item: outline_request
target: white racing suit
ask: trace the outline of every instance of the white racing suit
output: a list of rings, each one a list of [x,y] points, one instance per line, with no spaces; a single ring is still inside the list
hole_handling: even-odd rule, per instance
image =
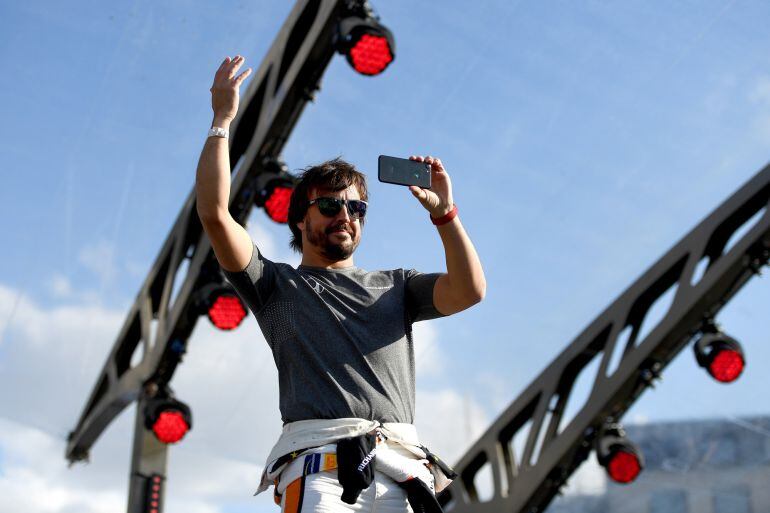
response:
[[[343,419],[298,421],[285,425],[281,436],[268,457],[257,494],[267,489],[272,483],[275,487],[274,497],[284,513],[315,512],[377,511],[383,513],[412,511],[409,503],[430,502],[427,511],[440,511],[434,495],[448,485],[455,474],[419,443],[415,428],[412,424],[388,423],[351,418]],[[353,505],[341,500],[343,488],[338,479],[336,448],[336,441],[357,437],[372,433],[377,433],[377,443],[371,454],[374,466],[374,478],[370,485],[361,491]],[[368,463],[369,457],[361,465]]]

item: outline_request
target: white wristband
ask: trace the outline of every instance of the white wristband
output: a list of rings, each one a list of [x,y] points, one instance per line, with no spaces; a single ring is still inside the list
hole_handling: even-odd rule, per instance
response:
[[[212,137],[212,136],[225,138],[226,140],[229,136],[229,131],[226,129],[218,127],[213,127],[209,129],[208,133],[208,137]]]

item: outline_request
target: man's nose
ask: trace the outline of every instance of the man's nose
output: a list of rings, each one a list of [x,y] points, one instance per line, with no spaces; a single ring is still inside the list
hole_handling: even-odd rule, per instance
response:
[[[340,211],[335,218],[336,219],[343,219],[347,221],[349,223],[352,219],[348,211],[348,208],[346,204],[342,204]]]

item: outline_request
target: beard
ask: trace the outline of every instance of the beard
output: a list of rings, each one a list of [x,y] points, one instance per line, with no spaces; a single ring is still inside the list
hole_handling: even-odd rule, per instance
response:
[[[319,248],[322,255],[326,258],[332,261],[339,261],[347,259],[353,254],[360,242],[360,238],[354,239],[352,234],[346,226],[341,226],[350,237],[336,243],[332,239],[333,233],[340,228],[340,225],[334,226],[329,226],[324,232],[319,232],[314,229],[309,219],[306,222],[305,231],[308,242]]]

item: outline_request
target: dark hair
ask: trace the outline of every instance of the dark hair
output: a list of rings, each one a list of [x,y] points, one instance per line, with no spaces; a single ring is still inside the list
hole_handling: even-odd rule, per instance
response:
[[[311,190],[320,189],[335,192],[343,190],[352,185],[356,186],[361,200],[368,201],[368,195],[365,175],[357,170],[353,165],[338,157],[336,158],[304,169],[299,176],[299,180],[291,196],[288,214],[288,224],[292,234],[290,242],[291,248],[298,252],[302,252],[302,231],[297,227],[297,223],[303,221],[309,208],[309,195]],[[364,218],[359,220],[363,226]]]

